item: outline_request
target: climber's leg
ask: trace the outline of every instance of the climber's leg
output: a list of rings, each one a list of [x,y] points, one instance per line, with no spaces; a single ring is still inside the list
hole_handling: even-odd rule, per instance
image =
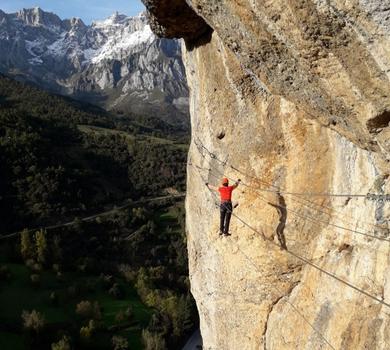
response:
[[[230,221],[232,213],[233,207],[232,209],[232,204],[231,202],[227,202],[225,203],[226,209],[226,213],[224,225],[224,229],[223,233],[226,235],[229,235],[229,229]]]
[[[225,203],[222,202],[220,205],[220,230],[219,234],[222,235],[224,231],[224,227],[225,219],[227,212],[226,208]]]

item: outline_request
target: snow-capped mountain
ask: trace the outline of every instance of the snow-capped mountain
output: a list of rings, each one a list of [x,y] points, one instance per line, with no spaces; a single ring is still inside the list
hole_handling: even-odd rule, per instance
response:
[[[181,58],[180,42],[157,38],[151,30],[143,13],[135,17],[129,17],[116,13],[105,20],[86,25],[78,18],[62,20],[55,14],[45,12],[39,8],[21,10],[17,13],[7,14],[0,10],[0,72],[16,76],[21,79],[30,80],[47,89],[104,106],[109,109],[128,111],[138,113],[158,115],[180,123],[188,120],[188,91],[184,69]]]

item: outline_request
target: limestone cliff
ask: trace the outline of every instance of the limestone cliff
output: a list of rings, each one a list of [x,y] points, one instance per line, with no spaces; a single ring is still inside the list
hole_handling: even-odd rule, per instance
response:
[[[353,194],[389,194],[390,122],[390,1],[368,0],[197,0],[175,1],[175,7],[162,0],[147,0],[147,5],[159,34],[185,38],[184,55],[190,90],[192,137],[188,166],[187,221],[191,285],[198,306],[205,349],[390,349],[390,250],[388,221],[390,214],[388,201]],[[218,238],[219,213],[215,206],[215,198],[203,183],[207,181],[216,185],[223,173],[233,179],[241,178],[243,183],[234,194],[235,209],[229,238]],[[197,23],[192,28],[181,24],[195,18]]]

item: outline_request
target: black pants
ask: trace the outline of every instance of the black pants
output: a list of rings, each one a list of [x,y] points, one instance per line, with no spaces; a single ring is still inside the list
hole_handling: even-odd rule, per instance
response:
[[[226,202],[221,202],[220,209],[220,232],[227,234],[229,233],[229,226],[233,208],[232,207],[232,202],[230,201],[224,201]]]

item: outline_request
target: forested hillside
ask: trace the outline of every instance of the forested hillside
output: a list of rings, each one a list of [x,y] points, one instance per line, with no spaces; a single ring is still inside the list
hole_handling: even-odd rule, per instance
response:
[[[136,199],[142,196],[152,196],[161,194],[165,188],[173,187],[180,191],[184,189],[184,164],[186,155],[183,137],[175,137],[172,128],[160,120],[110,116],[104,111],[90,105],[86,107],[77,102],[52,95],[34,88],[0,76],[0,160],[1,212],[3,217],[0,224],[0,229],[4,232],[25,227],[33,223],[51,223],[56,220],[90,210],[102,208],[105,204],[114,203],[128,198]],[[96,127],[87,129],[86,125]]]
[[[183,193],[185,186],[185,167],[187,148],[187,134],[155,118],[129,115],[113,116],[98,108],[46,93],[34,87],[16,82],[4,76],[0,77],[0,349],[178,349],[197,323],[196,312],[189,290],[183,200],[169,196]]]

